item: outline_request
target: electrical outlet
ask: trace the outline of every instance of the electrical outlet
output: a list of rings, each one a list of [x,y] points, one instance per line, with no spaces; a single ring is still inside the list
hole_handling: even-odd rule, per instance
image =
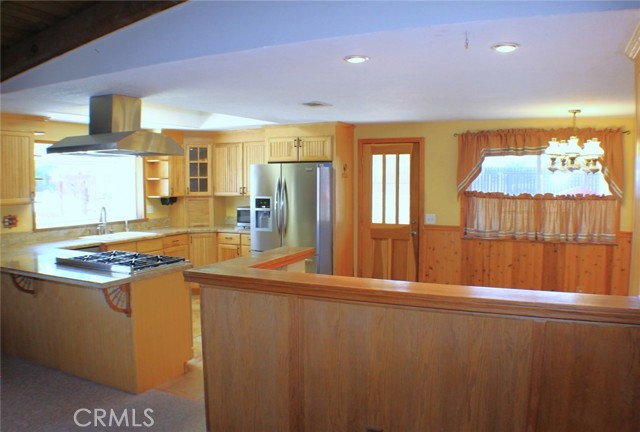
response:
[[[434,214],[425,214],[425,224],[435,224],[436,222],[436,215]]]

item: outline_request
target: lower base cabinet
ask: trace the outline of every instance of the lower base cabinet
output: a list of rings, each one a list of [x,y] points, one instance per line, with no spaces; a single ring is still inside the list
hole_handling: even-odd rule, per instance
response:
[[[246,256],[250,255],[250,234],[228,233],[217,233],[218,253],[218,261],[222,261],[236,258],[242,256]]]

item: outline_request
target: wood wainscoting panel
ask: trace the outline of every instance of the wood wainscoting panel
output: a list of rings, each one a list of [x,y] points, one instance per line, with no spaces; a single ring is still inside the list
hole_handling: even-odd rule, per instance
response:
[[[629,287],[631,263],[631,253],[632,233],[628,232],[620,232],[618,235],[618,241],[617,246],[613,248],[611,260],[611,282],[609,294],[618,295],[629,295]]]
[[[491,242],[489,263],[490,267],[488,274],[488,285],[494,287],[533,289],[540,289],[542,284],[543,266],[543,254],[544,248],[542,243],[535,242],[509,241],[499,241],[495,242]]]
[[[424,225],[425,239],[419,267],[425,271],[420,276],[422,282],[557,291],[620,295],[627,295],[631,262],[631,248],[632,234],[628,232],[619,232],[617,244],[584,244],[497,240],[462,239],[459,226],[444,226]]]
[[[427,310],[378,306],[305,299],[302,308],[302,350],[301,354],[305,432],[347,431],[363,431],[373,428],[391,432],[416,432],[434,430],[462,431],[467,430],[508,431],[525,430],[533,352],[533,321],[502,317],[478,316],[470,314],[443,313]]]
[[[578,292],[596,294],[607,294],[610,292],[609,269],[611,249],[615,246],[603,245],[562,244],[560,249],[564,251],[563,274],[559,291]]]
[[[462,268],[461,280],[462,284],[478,286],[490,286],[489,281],[489,273],[491,270],[490,254],[491,250],[491,241],[485,240],[467,240],[463,239],[461,243],[462,249],[462,255],[461,270]]]
[[[423,232],[426,240],[422,242],[424,249],[419,255],[425,263],[420,268],[424,268],[424,274],[420,275],[419,281],[424,282],[451,284],[461,284],[461,247],[460,230],[458,226],[447,226],[425,225]]]
[[[290,431],[290,355],[291,351],[290,330],[292,319],[290,300],[288,296],[235,291],[223,289],[210,289],[205,287],[201,292],[201,302],[203,345],[203,361],[206,366],[204,379],[206,391],[207,417],[207,431]]]
[[[640,332],[638,326],[614,325],[560,321],[549,321],[545,323],[544,358],[540,369],[539,405],[536,431],[599,431],[636,432],[640,423]]]

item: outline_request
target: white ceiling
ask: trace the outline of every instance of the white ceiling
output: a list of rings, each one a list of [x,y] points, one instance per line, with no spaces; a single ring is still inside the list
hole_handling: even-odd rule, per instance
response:
[[[582,108],[582,116],[615,116],[635,113],[633,63],[623,52],[640,20],[640,1],[535,1],[529,2],[487,1],[284,1],[191,1],[146,19],[68,53],[2,83],[1,94],[2,112],[43,115],[56,120],[87,123],[89,97],[113,92],[143,99],[143,127],[214,129],[245,127],[271,122],[280,123],[343,121],[352,123],[555,117],[568,116],[568,109]],[[522,48],[511,54],[498,54],[489,48],[493,43],[506,41],[519,43]],[[359,65],[350,65],[341,59],[350,54],[365,54],[372,60]],[[332,105],[312,109],[300,104],[314,100]]]

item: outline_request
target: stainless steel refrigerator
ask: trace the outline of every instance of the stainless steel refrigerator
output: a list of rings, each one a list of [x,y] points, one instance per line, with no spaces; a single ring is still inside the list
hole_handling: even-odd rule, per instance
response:
[[[299,246],[316,248],[315,258],[307,260],[305,267],[307,272],[312,273],[333,274],[332,214],[333,194],[332,168],[330,163],[279,163],[250,165],[250,197],[251,249],[255,251],[263,251],[283,246]]]

